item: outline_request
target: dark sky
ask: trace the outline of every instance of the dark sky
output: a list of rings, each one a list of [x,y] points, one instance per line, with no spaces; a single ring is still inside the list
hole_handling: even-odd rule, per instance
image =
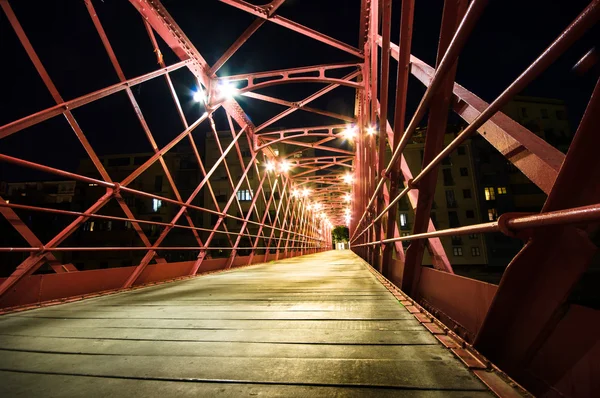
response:
[[[457,76],[458,82],[489,102],[502,92],[585,7],[586,1],[506,1],[491,1],[461,56]],[[117,78],[82,1],[39,2],[35,0],[11,1],[12,7],[65,101],[118,82]],[[240,73],[334,62],[357,61],[351,55],[267,22],[258,31],[219,72],[220,76]],[[195,1],[163,0],[165,6],[211,66],[253,20],[253,16],[214,0]],[[54,105],[53,101],[17,39],[4,14],[0,13],[0,52],[3,56],[3,72],[0,76],[1,98],[0,125]],[[119,93],[73,111],[74,115],[94,148],[100,154],[150,151],[150,147],[124,93]],[[131,78],[155,70],[158,66],[139,14],[126,0],[94,0],[94,5],[127,77]],[[580,57],[596,44],[599,29],[597,25],[532,84],[523,94],[566,100],[573,131],[580,118],[598,75],[598,68],[581,77],[570,70]],[[57,117],[0,141],[0,153],[16,156],[73,171],[84,152],[63,117]],[[279,10],[279,14],[357,47],[360,0],[288,0]],[[164,145],[183,130],[163,79],[159,78],[143,84],[133,90],[158,144]],[[412,53],[430,64],[434,65],[443,1],[417,2]],[[204,110],[190,98],[196,83],[188,70],[178,70],[172,76],[189,122],[195,120]],[[353,109],[353,89],[341,88],[313,103],[315,107],[351,115]],[[323,86],[318,84],[297,84],[264,89],[263,93],[294,101],[301,100]],[[258,125],[285,108],[243,98],[238,101],[254,123]],[[338,121],[298,111],[278,124],[287,127],[333,123]],[[23,170],[0,164],[0,180],[13,181],[39,177]],[[409,116],[425,90],[420,83],[413,80],[409,88]],[[398,43],[399,1],[393,1],[392,41]],[[167,65],[177,61],[165,44],[160,42]],[[393,98],[395,66],[392,61],[392,90],[389,97]],[[220,113],[217,117],[218,128],[226,128]]]

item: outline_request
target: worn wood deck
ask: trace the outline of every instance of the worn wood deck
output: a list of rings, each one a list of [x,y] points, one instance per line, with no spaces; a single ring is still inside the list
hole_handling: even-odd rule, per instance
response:
[[[482,397],[491,395],[482,383],[428,332],[374,277],[359,258],[350,251],[330,251],[87,300],[8,315],[0,317],[0,397],[140,396],[284,396],[288,397],[357,396]]]

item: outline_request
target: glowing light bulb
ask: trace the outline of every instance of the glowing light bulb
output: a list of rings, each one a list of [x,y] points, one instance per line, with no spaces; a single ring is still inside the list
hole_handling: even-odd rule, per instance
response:
[[[265,166],[267,171],[271,171],[275,170],[275,164],[272,162],[267,162]]]
[[[367,135],[371,136],[377,133],[377,129],[373,126],[369,126],[368,128],[367,126]]]
[[[286,173],[291,169],[291,165],[288,161],[284,160],[282,160],[279,164],[279,168],[282,173]]]
[[[200,88],[198,88],[198,89],[193,95],[193,100],[196,102],[205,102],[205,95],[204,91]]]
[[[356,128],[353,126],[349,126],[342,132],[342,136],[345,138],[343,139],[352,140],[355,138],[356,134]]]
[[[343,199],[345,202],[349,202],[353,199],[352,198],[351,194],[348,193],[344,195]]]
[[[348,173],[342,177],[345,183],[348,184],[352,184],[353,180],[353,178],[352,174]]]
[[[219,98],[225,99],[229,99],[233,97],[237,94],[238,90],[236,86],[233,83],[224,81],[225,82],[220,82],[218,86],[217,87],[217,93]]]
[[[302,191],[302,195],[303,197],[307,197],[310,193],[310,190],[306,188],[305,187]]]

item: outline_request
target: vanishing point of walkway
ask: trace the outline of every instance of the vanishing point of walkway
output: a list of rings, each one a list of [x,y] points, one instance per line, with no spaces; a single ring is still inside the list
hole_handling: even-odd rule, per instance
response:
[[[483,385],[408,312],[368,270],[366,264],[350,251],[330,251],[77,302],[17,313],[0,317],[0,397],[116,396],[139,397],[162,396],[281,396],[290,397],[353,396],[481,397],[490,395]]]

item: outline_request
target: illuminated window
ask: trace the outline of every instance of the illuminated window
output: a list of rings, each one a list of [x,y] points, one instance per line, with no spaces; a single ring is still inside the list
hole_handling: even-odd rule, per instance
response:
[[[94,221],[91,221],[90,224],[89,231],[93,231],[94,229]]]
[[[469,239],[477,239],[478,235],[476,234],[469,234]]]
[[[485,199],[486,201],[495,200],[495,191],[494,187],[485,187],[484,189]]]
[[[490,208],[492,209],[488,209],[488,217],[490,221],[492,221],[496,220],[498,216],[495,208]]]
[[[152,201],[152,208],[154,212],[158,212],[158,211],[162,206],[162,200],[153,198]]]
[[[400,213],[400,223],[401,227],[406,227],[407,225],[407,214],[405,213]]]
[[[463,256],[463,252],[461,247],[453,247],[453,255],[456,256]]]
[[[503,195],[507,194],[507,192],[506,187],[497,187],[497,191],[498,195]]]
[[[238,200],[241,201],[251,201],[253,196],[253,194],[252,190],[239,190],[236,194]]]
[[[479,247],[471,247],[471,250],[472,256],[477,257],[475,256],[480,256],[480,251]]]
[[[99,185],[95,183],[89,183],[88,186],[92,187],[97,186]]]

